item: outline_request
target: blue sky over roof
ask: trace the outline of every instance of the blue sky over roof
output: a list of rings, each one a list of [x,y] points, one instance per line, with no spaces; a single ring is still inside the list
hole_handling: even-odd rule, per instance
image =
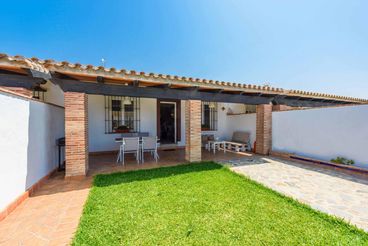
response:
[[[9,1],[2,3],[0,52],[12,55],[18,54],[30,57],[48,58],[88,64],[101,65],[101,58],[106,59],[106,66],[193,77],[257,84],[268,83],[275,87],[288,88],[367,98],[368,84],[368,28],[367,1],[287,1],[216,1],[168,1],[90,1]]]

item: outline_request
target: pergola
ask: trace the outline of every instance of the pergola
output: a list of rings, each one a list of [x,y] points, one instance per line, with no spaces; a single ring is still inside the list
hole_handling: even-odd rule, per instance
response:
[[[330,95],[262,86],[225,82],[168,75],[122,70],[113,68],[97,67],[90,65],[73,64],[68,62],[57,62],[50,60],[42,60],[35,58],[28,59],[20,56],[11,56],[0,54],[0,86],[26,89],[31,90],[49,81],[60,86],[64,92],[65,112],[66,156],[66,176],[85,175],[88,169],[88,125],[87,106],[88,94],[141,97],[167,99],[186,100],[186,160],[191,161],[199,161],[201,157],[201,101],[236,103],[257,105],[257,120],[256,149],[259,154],[268,154],[271,148],[272,118],[272,105],[285,105],[293,107],[318,107],[368,103],[367,100],[355,98]]]

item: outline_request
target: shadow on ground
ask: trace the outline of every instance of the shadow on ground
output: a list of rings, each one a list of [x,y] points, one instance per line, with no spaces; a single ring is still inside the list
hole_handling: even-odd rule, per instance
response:
[[[368,185],[368,176],[362,174],[346,171],[339,169],[335,169],[331,167],[318,164],[293,161],[290,161],[274,157],[267,157],[266,159],[283,163],[283,164],[292,166],[300,168],[311,171],[317,172],[331,176],[343,179],[362,184]]]

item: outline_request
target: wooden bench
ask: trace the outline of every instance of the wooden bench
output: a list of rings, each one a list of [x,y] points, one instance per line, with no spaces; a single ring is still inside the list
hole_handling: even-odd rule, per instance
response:
[[[236,152],[249,150],[251,149],[250,142],[250,133],[248,132],[239,131],[235,131],[233,134],[231,141],[224,141],[226,149],[233,150]]]
[[[225,147],[226,149],[233,150],[236,152],[243,151],[243,152],[247,150],[248,146],[248,144],[242,143],[233,142],[229,141],[224,141]]]

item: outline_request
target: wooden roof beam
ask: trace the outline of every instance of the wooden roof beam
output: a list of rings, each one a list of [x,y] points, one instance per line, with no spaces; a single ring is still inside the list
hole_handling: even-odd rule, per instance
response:
[[[51,74],[53,78],[62,79],[74,80],[78,81],[76,80],[79,80],[67,74],[62,73],[54,71],[52,72],[51,73]]]
[[[0,74],[0,86],[13,87],[20,87],[28,89],[32,89],[37,86],[38,86],[47,82],[45,79],[41,78],[36,78],[29,76],[20,75],[6,74]]]
[[[41,78],[46,80],[51,79],[52,76],[50,72],[45,72],[29,68],[24,68],[25,71],[31,76],[35,78]]]
[[[124,96],[155,98],[185,100],[198,100],[220,102],[240,103],[253,104],[253,105],[260,104],[268,104],[271,99],[266,98],[251,96],[232,95],[220,93],[216,93],[197,91],[185,91],[177,89],[167,88],[159,88],[150,86],[144,87],[122,86],[123,85],[110,84],[94,83],[79,81],[61,79],[53,78],[54,83],[58,83],[64,92],[70,91],[73,92],[83,92],[89,94],[105,95]]]
[[[171,88],[171,84],[169,83],[165,84],[161,84],[149,86],[146,87],[157,88],[167,89]]]
[[[174,88],[179,90],[194,91],[198,91],[199,90],[199,86],[191,86],[187,87],[176,88]]]

